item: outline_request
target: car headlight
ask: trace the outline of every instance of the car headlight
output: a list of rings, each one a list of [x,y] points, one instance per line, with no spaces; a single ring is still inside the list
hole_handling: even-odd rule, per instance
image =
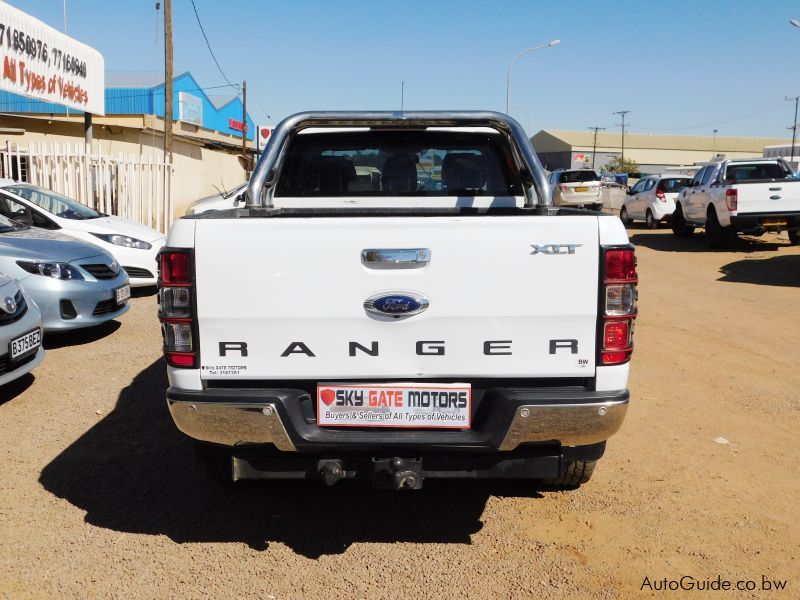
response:
[[[118,234],[108,234],[92,233],[95,237],[112,244],[126,247],[147,250],[152,248],[151,244],[131,237]]]
[[[84,278],[76,268],[66,263],[50,262],[17,261],[17,264],[24,270],[30,273],[63,280],[83,280]]]

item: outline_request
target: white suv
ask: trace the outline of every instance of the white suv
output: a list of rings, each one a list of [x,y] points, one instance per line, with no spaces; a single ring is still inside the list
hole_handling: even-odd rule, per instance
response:
[[[601,186],[600,178],[594,170],[588,169],[578,169],[576,170],[555,170],[549,175],[553,205],[558,206],[583,207],[590,207],[596,210],[602,209]]]
[[[677,175],[652,175],[642,179],[633,186],[625,199],[620,212],[620,218],[626,226],[630,224],[635,220],[644,220],[649,229],[656,228],[659,222],[669,219],[675,210],[675,201],[681,189],[689,185],[691,178],[687,176]]]

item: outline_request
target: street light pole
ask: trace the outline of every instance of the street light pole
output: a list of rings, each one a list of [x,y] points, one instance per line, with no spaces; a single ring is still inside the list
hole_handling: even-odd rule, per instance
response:
[[[718,129],[713,129],[713,134],[712,155],[712,160],[716,155],[715,149],[716,147],[716,138],[718,131]]]
[[[511,76],[512,68],[516,61],[523,55],[533,51],[550,47],[560,44],[560,39],[555,39],[545,44],[525,49],[518,53],[511,62],[508,68],[507,75],[507,87],[506,110],[506,114],[509,114],[511,103]]]

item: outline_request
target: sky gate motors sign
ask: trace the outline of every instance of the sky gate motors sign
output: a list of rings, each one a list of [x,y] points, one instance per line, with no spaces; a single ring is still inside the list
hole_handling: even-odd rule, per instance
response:
[[[317,421],[320,426],[363,427],[431,428],[469,429],[471,424],[471,385],[464,383],[434,383],[430,384],[400,383],[384,384],[319,384],[317,391]]]
[[[35,99],[54,103],[98,115],[104,115],[104,59],[98,51],[71,38],[29,15],[1,1],[0,3],[0,89]]]

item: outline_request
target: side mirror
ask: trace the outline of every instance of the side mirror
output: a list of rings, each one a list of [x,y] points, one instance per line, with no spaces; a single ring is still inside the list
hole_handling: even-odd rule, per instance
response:
[[[626,193],[626,194],[630,196],[630,195],[634,195],[636,192],[635,193],[633,189],[628,189]]]
[[[246,201],[245,197],[246,193],[247,192],[243,192],[236,196],[234,201],[234,205],[238,205],[239,203],[244,204]]]

